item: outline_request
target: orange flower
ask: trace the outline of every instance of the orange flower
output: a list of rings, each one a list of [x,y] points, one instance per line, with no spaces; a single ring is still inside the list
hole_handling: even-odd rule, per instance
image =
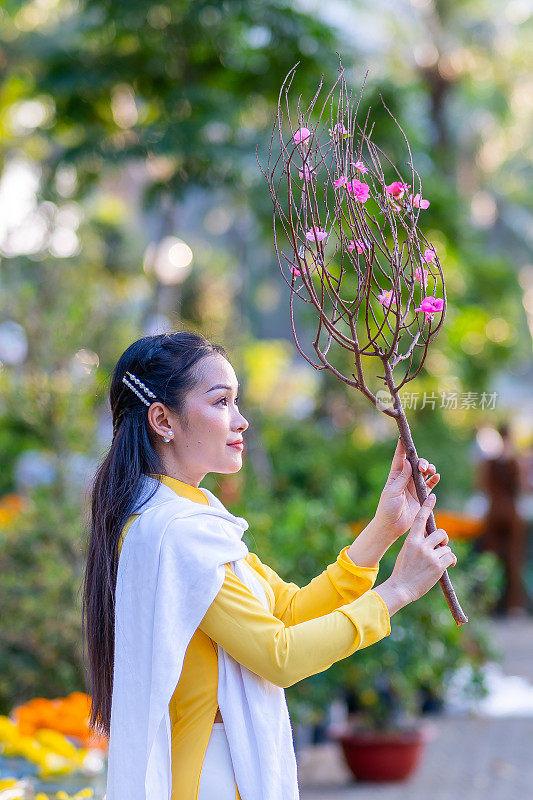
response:
[[[481,533],[482,527],[482,520],[478,518],[456,512],[443,510],[435,512],[435,520],[437,528],[443,528],[447,533],[450,539],[469,539],[477,537]]]
[[[108,746],[108,738],[89,728],[90,704],[90,698],[87,694],[80,692],[73,692],[68,697],[55,699],[35,698],[27,703],[14,708],[12,712],[13,719],[17,724],[22,735],[34,735],[37,730],[44,728],[54,730],[73,738],[84,747],[98,748],[106,751]]]

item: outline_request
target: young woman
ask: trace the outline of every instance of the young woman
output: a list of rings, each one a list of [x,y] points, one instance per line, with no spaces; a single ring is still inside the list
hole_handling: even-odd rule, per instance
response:
[[[373,521],[322,573],[302,588],[284,581],[241,541],[248,522],[231,514],[214,494],[199,485],[208,472],[231,474],[241,469],[244,435],[249,424],[238,408],[238,380],[224,349],[195,333],[182,331],[139,339],[119,357],[109,392],[115,434],[108,454],[98,470],[93,484],[91,533],[84,587],[84,632],[88,645],[92,703],[91,725],[110,736],[106,800],[294,800],[299,797],[292,733],[283,689],[388,636],[392,615],[427,592],[456,560],[442,528],[425,538],[425,523],[436,498],[433,494],[420,506],[400,441]],[[380,559],[389,546],[411,527],[390,577],[374,588]],[[431,490],[440,479],[434,465],[421,458],[418,466]]]

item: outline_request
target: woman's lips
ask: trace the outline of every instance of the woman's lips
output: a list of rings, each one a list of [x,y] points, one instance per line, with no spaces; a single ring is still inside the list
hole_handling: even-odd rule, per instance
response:
[[[238,449],[242,451],[243,449],[243,443],[236,443],[227,445],[237,449]]]

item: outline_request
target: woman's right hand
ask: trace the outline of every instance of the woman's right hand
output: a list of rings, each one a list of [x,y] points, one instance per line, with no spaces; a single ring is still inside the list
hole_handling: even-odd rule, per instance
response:
[[[443,529],[438,529],[428,536],[425,535],[425,525],[436,500],[435,495],[431,494],[425,500],[415,518],[398,556],[391,576],[380,586],[376,588],[393,613],[405,605],[418,599],[437,583],[447,568],[457,563],[457,558],[448,545],[449,537]]]

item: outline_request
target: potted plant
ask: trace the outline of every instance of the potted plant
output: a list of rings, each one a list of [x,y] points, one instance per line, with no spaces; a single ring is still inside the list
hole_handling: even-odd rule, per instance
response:
[[[347,763],[357,780],[380,781],[403,780],[410,776],[416,768],[434,729],[424,718],[425,711],[440,711],[447,683],[457,668],[468,664],[472,669],[470,683],[466,688],[474,697],[485,694],[481,667],[488,658],[497,659],[497,653],[491,648],[485,628],[484,615],[494,599],[501,576],[492,554],[476,554],[469,543],[456,541],[452,544],[460,565],[466,565],[454,572],[454,583],[468,607],[471,616],[468,625],[458,628],[452,619],[436,586],[416,603],[409,604],[393,617],[390,635],[379,642],[334,665],[323,676],[334,692],[335,685],[342,687],[348,706],[347,722],[341,726],[330,726],[327,734],[341,745]],[[398,548],[388,552],[381,563],[384,576],[390,574]]]

